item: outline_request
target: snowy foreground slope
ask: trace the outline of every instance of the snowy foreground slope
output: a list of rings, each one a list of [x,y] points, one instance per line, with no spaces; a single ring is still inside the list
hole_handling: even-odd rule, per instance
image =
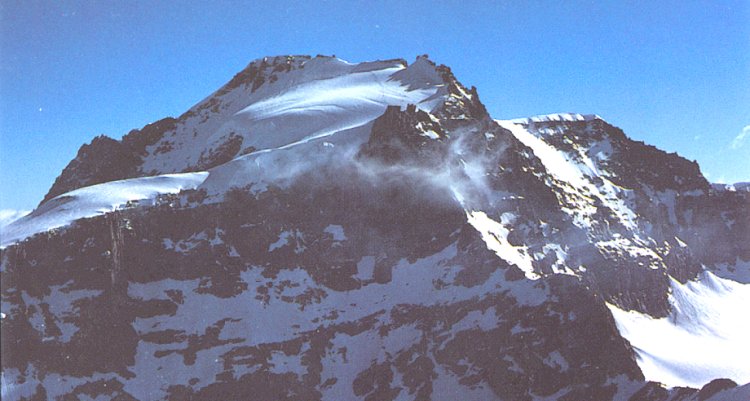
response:
[[[213,94],[177,118],[167,118],[131,132],[119,141],[99,136],[79,151],[35,211],[0,228],[2,291],[2,399],[270,400],[411,399],[455,400],[749,400],[750,317],[743,311],[750,301],[750,192],[711,186],[694,163],[633,140],[596,115],[560,114],[499,121],[488,115],[475,89],[462,86],[448,69],[422,57],[410,64],[400,59],[353,64],[331,57],[284,56],[256,60]]]
[[[635,347],[639,360],[639,364],[645,376],[657,381],[685,386],[699,387],[718,376],[730,378],[741,382],[750,376],[750,348],[745,345],[750,335],[750,323],[746,308],[750,303],[750,286],[720,278],[707,271],[696,280],[682,284],[675,280],[672,281],[670,298],[672,309],[669,316],[658,319],[633,311],[625,312],[614,306],[610,306],[621,333]]]

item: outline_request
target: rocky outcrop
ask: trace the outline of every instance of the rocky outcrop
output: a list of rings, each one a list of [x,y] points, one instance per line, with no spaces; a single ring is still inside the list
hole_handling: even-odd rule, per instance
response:
[[[97,137],[89,144],[82,146],[77,155],[66,167],[45,196],[42,203],[59,195],[82,187],[136,176],[140,158],[132,152],[130,148],[123,143],[102,135]]]
[[[404,111],[398,106],[389,106],[381,117],[375,120],[369,140],[360,150],[361,157],[376,159],[388,164],[406,163],[427,164],[438,164],[443,162],[447,152],[445,143],[448,139],[437,120],[428,113],[422,110],[418,110],[415,105],[408,105]]]
[[[160,140],[166,132],[174,129],[176,120],[172,118],[166,118],[150,124],[139,130],[133,130],[118,141],[103,135],[97,137],[89,144],[82,146],[77,155],[64,169],[42,201],[43,203],[59,195],[79,188],[106,182],[141,176],[139,169],[146,148]]]

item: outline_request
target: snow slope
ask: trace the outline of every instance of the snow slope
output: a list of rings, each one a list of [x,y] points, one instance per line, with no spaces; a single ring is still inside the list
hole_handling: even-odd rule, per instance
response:
[[[0,212],[0,228],[8,225],[17,220],[30,213],[29,210],[22,211],[18,210],[6,209],[2,209]]]
[[[467,220],[481,235],[488,248],[494,252],[501,258],[511,265],[515,265],[520,268],[528,279],[533,280],[541,278],[534,270],[531,259],[526,248],[522,246],[513,246],[507,239],[509,231],[505,224],[491,219],[486,213],[479,211],[467,212]]]
[[[573,216],[577,225],[583,228],[590,228],[590,222],[597,209],[591,197],[596,198],[613,212],[624,226],[632,230],[636,229],[635,214],[624,202],[624,190],[606,179],[606,175],[597,168],[597,163],[589,158],[582,148],[579,153],[580,160],[573,160],[564,153],[545,141],[544,133],[533,133],[520,124],[530,121],[534,122],[555,121],[589,121],[600,117],[588,115],[567,115],[556,114],[548,116],[539,116],[526,119],[506,121],[496,120],[502,127],[507,129],[521,142],[532,149],[545,166],[548,172],[559,181],[568,185],[561,188],[575,198],[579,198],[573,208],[564,210]],[[597,185],[593,182],[593,178],[601,179],[601,183]]]
[[[44,232],[68,225],[78,219],[91,217],[113,211],[131,201],[153,200],[157,195],[175,193],[185,189],[194,189],[207,178],[209,172],[197,172],[195,173],[173,174],[116,181],[81,188],[53,198],[31,213],[0,228],[0,246],[4,247],[38,233]]]
[[[631,342],[637,353],[637,361],[647,380],[662,382],[670,386],[687,386],[699,388],[717,377],[729,378],[738,383],[750,382],[750,342],[750,316],[745,308],[750,304],[750,285],[720,278],[705,270],[697,280],[682,284],[672,278],[670,300],[673,309],[669,317],[658,319],[633,311],[624,311],[608,303],[621,335]]]
[[[197,165],[208,152],[218,148],[232,137],[242,137],[241,154],[290,147],[364,125],[381,115],[388,105],[416,104],[419,108],[430,111],[442,102],[447,91],[446,85],[433,63],[424,57],[407,66],[400,60],[372,62],[354,64],[336,58],[317,57],[308,60],[290,59],[295,68],[287,72],[276,73],[276,79],[265,83],[254,91],[247,85],[241,85],[226,91],[221,90],[194,107],[172,132],[167,133],[160,141],[149,147],[142,168],[143,172],[172,173],[186,171]]]
[[[314,171],[321,166],[336,166],[351,159],[357,151],[359,145],[367,140],[372,124],[368,123],[362,126],[336,132],[325,137],[295,143],[289,146],[262,150],[238,157],[224,164],[211,169],[211,174],[200,186],[212,198],[209,202],[222,200],[214,195],[223,195],[231,187],[242,187],[252,186],[253,191],[263,190],[270,184],[283,187],[304,171]]]

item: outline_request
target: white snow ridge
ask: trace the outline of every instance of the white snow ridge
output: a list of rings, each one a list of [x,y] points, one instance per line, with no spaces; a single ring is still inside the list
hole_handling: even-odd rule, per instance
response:
[[[153,200],[157,195],[175,193],[183,190],[197,188],[207,177],[209,172],[197,172],[195,173],[171,174],[159,176],[138,178],[109,182],[82,188],[60,195],[50,200],[31,213],[4,226],[0,226],[0,246],[4,247],[35,234],[66,226],[79,219],[95,216],[116,210],[130,202],[137,201],[141,203],[145,200]]]

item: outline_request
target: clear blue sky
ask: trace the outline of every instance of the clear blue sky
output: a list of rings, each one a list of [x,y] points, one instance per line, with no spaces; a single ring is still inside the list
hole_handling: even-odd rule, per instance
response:
[[[400,57],[410,60],[426,52],[433,60],[449,65],[464,84],[477,86],[482,99],[495,118],[511,118],[557,112],[598,113],[634,138],[698,161],[711,181],[750,181],[750,127],[743,141],[737,138],[750,123],[750,1],[509,1],[505,2],[441,1],[286,2],[156,1],[0,1],[0,208],[29,209],[35,206],[82,144],[103,133],[118,139],[130,130],[166,116],[177,116],[223,84],[255,57],[284,54],[333,54],[350,61]]]

